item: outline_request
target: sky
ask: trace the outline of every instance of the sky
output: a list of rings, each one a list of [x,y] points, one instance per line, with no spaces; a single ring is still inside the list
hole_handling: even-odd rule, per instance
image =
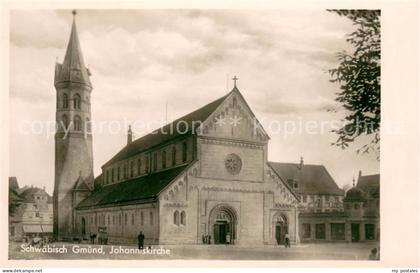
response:
[[[346,42],[346,35],[355,30],[349,19],[323,10],[78,10],[76,21],[85,63],[92,73],[92,119],[94,123],[110,125],[113,130],[94,130],[93,143],[95,177],[100,174],[100,167],[125,145],[127,125],[136,122],[148,123],[148,128],[137,126],[133,129],[136,138],[200,107],[226,94],[233,86],[231,79],[235,74],[238,78],[237,86],[271,138],[268,147],[268,160],[273,161],[298,163],[303,156],[305,164],[323,164],[340,187],[350,184],[361,169],[364,174],[380,173],[377,154],[358,155],[355,151],[369,141],[369,137],[362,137],[345,150],[330,144],[338,138],[331,129],[342,121],[347,112],[335,101],[339,86],[330,82],[328,70],[337,66],[336,53],[343,50],[352,50]],[[55,118],[54,66],[57,61],[62,63],[70,33],[72,15],[70,10],[13,10],[10,16],[10,176],[17,176],[20,185],[45,186],[48,192],[52,193],[54,182],[54,133],[52,125]]]

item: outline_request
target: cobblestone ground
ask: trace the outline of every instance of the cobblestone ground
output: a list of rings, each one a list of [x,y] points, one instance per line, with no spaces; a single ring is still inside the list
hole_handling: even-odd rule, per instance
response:
[[[113,259],[127,260],[134,259],[199,259],[232,260],[367,260],[371,249],[378,246],[376,243],[321,243],[292,245],[291,249],[280,246],[266,246],[250,247],[227,245],[195,245],[183,246],[175,245],[153,246],[151,252],[156,251],[153,253],[146,254],[132,253],[123,253],[136,251],[136,246],[102,246],[104,254],[92,253],[75,253],[74,250],[82,249],[85,250],[99,249],[102,247],[98,245],[61,243],[50,244],[49,247],[63,247],[67,249],[67,253],[45,253],[23,252],[21,247],[21,243],[11,242],[9,245],[9,259],[104,259],[104,260]],[[160,248],[171,251],[170,254],[159,255],[155,252]],[[123,252],[115,254],[112,253],[115,248]]]

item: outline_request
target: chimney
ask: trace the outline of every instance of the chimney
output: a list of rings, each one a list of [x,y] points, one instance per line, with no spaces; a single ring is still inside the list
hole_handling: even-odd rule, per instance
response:
[[[132,135],[131,125],[129,125],[129,127],[127,135],[127,144],[128,146],[131,142],[132,144],[133,133]]]
[[[300,160],[299,169],[301,170],[303,168],[304,162],[303,158],[301,155]]]

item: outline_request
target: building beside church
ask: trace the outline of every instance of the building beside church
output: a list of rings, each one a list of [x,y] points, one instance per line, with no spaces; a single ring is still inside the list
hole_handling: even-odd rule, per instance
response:
[[[35,236],[52,237],[53,227],[52,229],[53,218],[52,197],[43,189],[36,187],[19,187],[16,177],[9,177],[9,239],[12,240],[20,241],[25,238],[30,238]]]
[[[133,243],[141,230],[145,235],[147,244],[201,244],[203,236],[210,235],[212,243],[221,244],[229,240],[235,244],[274,244],[283,243],[287,232],[292,243],[299,243],[298,207],[300,198],[278,174],[267,160],[269,137],[257,119],[236,85],[228,94],[147,135],[133,141],[131,129],[128,134],[127,145],[102,166],[102,172],[94,181],[92,169],[92,137],[89,126],[91,119],[90,111],[92,86],[89,79],[91,72],[85,67],[77,33],[74,18],[69,42],[63,64],[56,64],[55,83],[57,94],[56,120],[59,125],[56,135],[56,157],[54,203],[54,232],[56,240],[65,240],[77,236],[85,238],[99,230],[106,231],[109,243]]]
[[[281,178],[288,183],[288,184],[297,195],[300,202],[300,211],[306,213],[338,212],[344,210],[343,205],[344,191],[338,187],[336,183],[325,167],[322,165],[304,164],[302,156],[299,164],[289,163],[285,163],[269,162],[270,165]]]
[[[302,242],[311,241],[341,241],[352,242],[375,241],[379,241],[379,229],[380,225],[379,204],[379,183],[380,179],[379,174],[362,176],[360,170],[358,180],[356,186],[353,181],[353,187],[346,192],[342,202],[343,209],[318,212],[303,210],[299,215],[299,224],[300,238]]]

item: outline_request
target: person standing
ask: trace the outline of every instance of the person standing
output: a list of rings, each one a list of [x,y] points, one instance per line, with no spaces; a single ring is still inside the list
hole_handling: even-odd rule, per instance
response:
[[[137,238],[138,240],[138,249],[143,249],[144,247],[144,241],[145,237],[143,233],[142,232],[141,230]]]
[[[226,244],[230,244],[231,242],[231,237],[229,232],[227,232],[226,235]]]
[[[287,232],[285,235],[285,245],[286,249],[288,246],[290,249],[290,240],[289,235]]]

